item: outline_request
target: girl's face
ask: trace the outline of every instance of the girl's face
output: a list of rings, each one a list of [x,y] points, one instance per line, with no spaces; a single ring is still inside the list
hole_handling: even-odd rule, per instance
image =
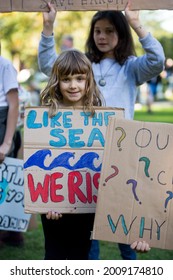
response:
[[[86,74],[76,74],[74,75],[69,75],[61,78],[59,82],[60,91],[63,97],[63,105],[66,106],[83,106],[83,103],[84,97],[86,93]]]
[[[118,43],[118,36],[114,26],[106,19],[101,19],[103,20],[99,20],[95,23],[94,30],[94,39],[96,46],[99,50],[100,52],[104,53],[104,57],[114,58],[113,52]]]

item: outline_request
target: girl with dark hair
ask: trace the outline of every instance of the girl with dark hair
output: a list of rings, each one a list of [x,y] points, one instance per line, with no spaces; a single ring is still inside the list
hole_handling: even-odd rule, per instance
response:
[[[91,26],[86,44],[86,54],[92,63],[92,67],[95,80],[106,101],[106,106],[111,106],[120,107],[125,109],[125,117],[129,119],[133,119],[134,113],[134,106],[138,91],[138,86],[160,74],[164,68],[165,56],[161,45],[144,27],[141,23],[139,17],[139,11],[131,11],[130,8],[131,2],[127,3],[125,11],[125,15],[120,11],[115,11],[111,10],[107,11],[100,11],[95,14],[91,22]],[[48,3],[50,11],[43,13],[43,31],[39,45],[38,56],[38,62],[41,71],[47,75],[50,76],[51,69],[57,57],[55,50],[55,45],[53,31],[53,27],[57,11],[53,4]],[[131,32],[131,27],[138,36],[138,37],[145,54],[138,57],[135,54],[133,39]]]
[[[105,27],[105,31],[109,34],[111,34],[111,32],[116,33],[117,39],[117,44],[113,48],[111,56],[121,65],[123,65],[127,59],[131,56],[135,56],[136,55],[134,47],[134,44],[132,36],[130,27],[125,17],[121,11],[99,11],[93,16],[90,27],[90,31],[86,43],[86,52],[91,62],[99,63],[103,59],[107,56],[105,52],[102,48],[105,45],[104,40],[100,40],[100,42],[96,42],[98,41],[97,37],[100,37],[101,27],[100,22]],[[107,25],[107,30],[106,28]]]

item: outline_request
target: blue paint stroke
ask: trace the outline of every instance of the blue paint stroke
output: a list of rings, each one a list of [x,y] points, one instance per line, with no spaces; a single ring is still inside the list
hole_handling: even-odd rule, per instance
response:
[[[173,192],[169,191],[165,192],[170,195],[166,198],[165,203],[165,208],[167,208],[167,203],[168,205],[169,200],[173,199]]]
[[[49,166],[45,166],[44,162],[47,156],[51,156],[52,154],[50,150],[40,150],[36,152],[31,156],[28,159],[24,164],[25,169],[33,166],[37,166],[42,169],[47,170],[51,170],[58,167],[63,167],[70,170],[75,170],[83,168],[87,168],[97,172],[101,171],[101,164],[97,167],[95,167],[94,162],[95,159],[99,159],[99,155],[97,153],[91,152],[86,153],[83,155],[81,157],[74,165],[70,165],[69,161],[71,157],[72,158],[74,159],[75,157],[74,153],[70,152],[65,152],[54,158],[52,162]]]
[[[6,179],[4,177],[2,182],[0,182],[0,204],[2,204],[5,200],[7,192],[8,183]]]

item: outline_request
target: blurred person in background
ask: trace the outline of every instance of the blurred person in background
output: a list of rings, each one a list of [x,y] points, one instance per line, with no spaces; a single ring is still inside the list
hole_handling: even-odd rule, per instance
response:
[[[67,34],[65,34],[62,38],[61,47],[61,51],[67,50],[73,48],[73,37],[71,35]]]
[[[15,147],[16,144],[15,139],[15,134],[18,118],[19,107],[18,92],[17,72],[13,65],[9,60],[5,58],[0,55],[0,164],[3,162],[6,156],[10,157],[15,158],[16,154]],[[23,237],[22,233],[18,232],[0,230],[0,245],[2,246],[6,244],[14,246],[19,246],[23,245]],[[20,147],[20,142],[19,145]]]
[[[14,157],[16,158],[23,159],[23,133],[24,119],[24,115],[25,107],[30,105],[31,101],[31,96],[30,92],[25,89],[24,87],[19,84],[18,85],[18,94],[19,104],[18,119],[15,133],[14,138],[15,144],[14,153]]]
[[[157,100],[158,85],[161,83],[161,76],[159,75],[157,76],[152,78],[151,80],[147,81],[147,99],[146,103],[148,108],[148,113],[152,113],[152,106],[153,102]]]
[[[28,90],[30,94],[30,106],[39,106],[40,104],[40,90],[36,82],[34,81],[30,81],[29,85]]]

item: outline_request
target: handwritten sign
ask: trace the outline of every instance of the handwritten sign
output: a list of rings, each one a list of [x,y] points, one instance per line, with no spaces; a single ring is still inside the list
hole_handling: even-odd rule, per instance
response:
[[[72,10],[86,10],[90,11],[95,10],[124,10],[128,0],[36,0],[38,1],[32,0],[0,0],[0,12],[10,12],[14,11],[25,12],[38,12],[38,11],[42,12],[48,10],[47,3],[50,2],[56,6],[59,11]],[[173,9],[172,0],[162,0],[152,1],[136,0],[132,0],[132,9],[146,10],[169,9]]]
[[[0,230],[15,231],[24,232],[27,230],[31,214],[24,214],[24,183],[23,164],[23,160],[11,158],[6,157],[4,161],[0,166]]]
[[[153,247],[173,249],[173,158],[172,154],[173,146],[173,124],[143,122],[123,120],[111,118],[108,127],[105,145],[105,149],[99,187],[93,238],[97,239],[130,244],[136,240],[145,240]]]
[[[73,110],[72,108],[60,109],[56,115],[51,120],[48,116],[48,109],[43,107],[26,108],[25,115],[26,113],[24,132],[24,162],[25,184],[25,211],[34,213],[38,212],[43,213],[53,210],[63,213],[69,213],[82,212],[80,213],[94,212],[97,199],[97,192],[99,181],[105,138],[106,129],[108,122],[110,116],[124,117],[124,110],[112,108],[97,108],[93,118],[89,112],[84,112],[81,108]]]

